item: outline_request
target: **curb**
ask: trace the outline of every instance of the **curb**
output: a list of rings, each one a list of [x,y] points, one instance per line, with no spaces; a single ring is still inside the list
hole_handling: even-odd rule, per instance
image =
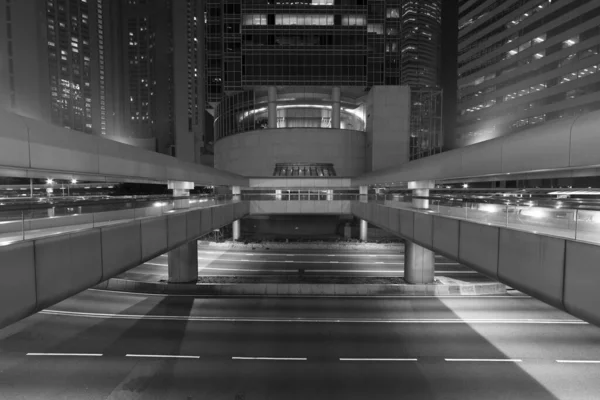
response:
[[[202,296],[288,296],[303,297],[372,296],[439,296],[452,295],[473,296],[506,294],[506,286],[499,283],[455,284],[420,284],[415,285],[403,284],[327,284],[263,283],[241,284],[177,284],[141,282],[116,278],[112,278],[95,286],[94,289],[153,294],[186,294]]]

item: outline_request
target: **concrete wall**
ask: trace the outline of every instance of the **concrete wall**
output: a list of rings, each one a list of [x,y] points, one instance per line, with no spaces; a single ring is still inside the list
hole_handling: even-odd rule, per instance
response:
[[[574,118],[562,120],[491,140],[406,163],[400,166],[365,174],[352,180],[354,186],[382,183],[430,180],[448,180],[473,177],[494,176],[498,179],[516,179],[514,174],[538,174],[550,170],[555,178],[558,169],[594,168],[595,173],[586,172],[590,175],[598,175],[600,163],[600,153],[589,150],[600,147],[600,136],[596,127],[600,124],[600,110]],[[570,171],[573,176],[578,172]],[[563,173],[564,177],[570,176]]]
[[[249,206],[246,202],[238,202],[197,210],[144,219],[83,231],[30,240],[0,247],[0,273],[3,278],[0,282],[0,328],[60,301],[168,251],[232,222],[234,217],[240,218],[248,214]]]
[[[260,177],[267,177],[272,176],[276,163],[288,162],[333,163],[337,176],[356,176],[365,172],[365,132],[331,129],[305,128],[287,128],[285,129],[262,129],[229,136],[217,141],[215,145],[215,167],[222,170],[245,176]]]
[[[366,171],[374,171],[400,165],[409,161],[410,127],[410,98],[411,94],[409,86],[374,86],[369,93],[367,104],[367,130],[366,153]]]
[[[387,218],[382,210],[387,207],[381,204],[352,202],[351,209],[354,215],[407,240],[413,241],[433,251],[470,267],[477,271],[596,325],[600,325],[600,292],[597,287],[600,280],[600,269],[597,264],[600,257],[600,246],[566,239],[482,224],[407,210],[399,210],[389,209]]]
[[[243,177],[204,166],[180,161],[175,158],[94,136],[54,126],[43,122],[25,118],[18,115],[0,111],[0,174],[10,176],[35,177],[44,178],[90,180],[104,179],[112,181],[165,182],[169,180],[194,182],[199,185],[223,185],[248,186],[248,181]]]

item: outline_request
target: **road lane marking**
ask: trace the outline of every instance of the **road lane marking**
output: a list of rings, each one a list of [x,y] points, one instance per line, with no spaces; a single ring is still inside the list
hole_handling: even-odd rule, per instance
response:
[[[291,260],[287,260],[284,262],[289,263],[293,263],[296,261]]]
[[[281,318],[241,317],[206,317],[159,315],[142,315],[126,314],[94,313],[54,310],[43,310],[38,313],[49,315],[71,316],[76,317],[125,319],[140,320],[188,321],[195,322],[258,322],[281,323],[359,323],[363,324],[367,323],[380,324],[476,324],[532,324],[555,325],[588,325],[588,323],[580,320],[542,319],[461,319],[457,318],[449,319],[361,319],[339,318],[297,318],[291,319]]]
[[[126,354],[126,357],[139,358],[168,358],[189,359],[200,359],[200,356],[184,355],[168,355],[146,354]]]
[[[454,358],[445,358],[445,361],[450,362],[513,362],[518,363],[522,362],[522,359],[471,359],[467,358],[463,359],[462,358],[458,359]]]
[[[232,360],[258,360],[277,361],[307,361],[307,358],[297,357],[232,357]]]
[[[87,357],[100,357],[104,354],[98,353],[28,353],[25,355],[30,356],[68,356]]]
[[[387,362],[385,361],[396,362],[418,361],[418,359],[416,358],[340,358],[340,361],[382,361]]]
[[[245,259],[238,260],[232,259],[222,259],[214,260],[207,258],[203,258],[199,257],[198,260],[206,261],[240,263],[238,262],[259,263],[281,263],[286,261],[275,260]],[[372,265],[372,262],[346,261],[334,261],[342,264]],[[306,264],[324,264],[328,261],[314,261],[298,260],[297,263]],[[376,262],[376,264],[393,265],[404,265],[404,262]],[[460,266],[460,263],[436,263],[435,266]],[[166,263],[161,263],[147,262],[142,265],[167,266],[169,265]],[[467,271],[471,273],[473,271]]]
[[[339,263],[339,261],[329,261],[329,263]]]
[[[556,360],[557,363],[574,364],[600,364],[600,360]]]

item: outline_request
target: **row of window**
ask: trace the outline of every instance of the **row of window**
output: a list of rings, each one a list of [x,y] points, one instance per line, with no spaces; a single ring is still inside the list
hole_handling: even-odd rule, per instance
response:
[[[590,66],[568,73],[539,84],[525,88],[519,90],[505,95],[500,98],[501,102],[508,102],[517,98],[542,91],[556,86],[572,82],[578,79],[582,79],[600,72],[600,64],[595,64]],[[505,115],[510,115],[524,109],[532,109],[565,100],[575,98],[574,93],[579,95],[597,92],[599,83],[596,82],[554,95],[553,95],[521,105],[512,108],[508,108],[503,111],[494,113],[492,109],[493,117],[499,117]],[[495,99],[491,99],[484,103],[486,107],[479,106],[475,109],[468,109],[461,112],[462,114],[477,111],[494,106],[499,101]],[[478,119],[465,121],[457,125],[461,126],[465,126],[478,123]]]
[[[483,94],[490,93],[528,78],[567,64],[578,59],[582,60],[598,53],[597,45],[593,45],[578,51],[572,52],[554,63],[541,67],[536,71],[531,71],[525,74],[520,74],[511,79],[500,84],[490,86],[475,92],[469,92],[471,88],[478,86],[497,77],[514,71],[519,67],[529,64],[566,48],[583,43],[589,40],[600,36],[600,27],[594,27],[580,34],[558,43],[524,58],[518,60],[495,71],[459,86],[459,100],[463,102]],[[540,36],[540,40],[544,37]]]

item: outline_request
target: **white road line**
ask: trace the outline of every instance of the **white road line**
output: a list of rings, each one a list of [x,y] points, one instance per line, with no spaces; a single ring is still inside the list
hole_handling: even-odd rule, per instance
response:
[[[182,355],[168,355],[146,354],[126,354],[126,357],[139,358],[168,358],[189,359],[200,359],[200,356]]]
[[[253,259],[255,260],[245,259],[238,260],[230,259],[225,259],[213,260],[206,258],[200,258],[199,256],[198,260],[209,261],[228,262],[237,263],[241,262],[256,263],[281,263],[287,261],[271,260],[261,260]],[[340,261],[339,261],[335,261],[335,262],[343,264],[370,265],[373,263],[369,262]],[[323,264],[328,262],[326,261],[312,261],[298,260],[297,263],[306,264]],[[405,265],[401,262],[376,262],[376,264],[393,265]],[[436,263],[435,266],[459,266],[459,263]],[[169,265],[165,263],[159,263],[147,262],[142,265],[167,266]],[[473,271],[466,271],[469,273],[476,273]]]
[[[522,359],[470,359],[464,358],[466,359],[445,358],[445,361],[450,362],[513,362],[518,363],[522,362]]]
[[[377,262],[374,264],[384,264],[384,262]]]
[[[28,353],[25,355],[30,356],[69,356],[88,357],[100,357],[104,354],[98,353]]]
[[[287,260],[284,262],[289,263],[293,263],[296,261],[291,260]]]
[[[296,357],[232,357],[232,360],[258,360],[279,361],[306,361],[307,359],[308,358]]]
[[[556,360],[557,363],[574,364],[600,364],[600,360]]]
[[[398,324],[485,324],[531,324],[554,325],[589,325],[584,321],[572,319],[568,320],[556,319],[464,319],[457,318],[455,319],[362,319],[340,318],[303,318],[285,319],[253,317],[202,317],[186,316],[152,315],[116,314],[104,313],[94,313],[54,310],[43,310],[38,313],[49,315],[55,315],[79,317],[98,318],[107,319],[105,318],[140,320],[186,321],[195,322],[258,322],[281,323],[351,323]]]
[[[418,359],[416,358],[340,358],[340,361],[384,361],[399,362],[414,361],[418,361]]]
[[[329,263],[339,263],[339,261],[329,261]]]
[[[471,301],[473,297],[458,295],[441,295],[437,296],[425,295],[375,295],[367,296],[345,295],[330,296],[320,295],[314,295],[310,298],[374,298],[391,300],[392,299],[412,299],[416,298],[423,299],[436,299],[443,298],[462,299]],[[161,297],[183,297],[206,298],[213,298],[219,296],[196,294],[171,294],[153,293],[131,292],[115,290],[110,290],[91,288],[86,290],[88,291],[106,292],[112,294],[120,294],[128,296],[141,296],[146,297],[150,296]],[[477,299],[491,299],[489,298],[509,300],[520,299],[532,300],[532,296],[520,295],[511,296],[503,295],[482,295],[477,297]],[[261,297],[291,297],[287,295],[277,296],[279,295],[265,295]]]

